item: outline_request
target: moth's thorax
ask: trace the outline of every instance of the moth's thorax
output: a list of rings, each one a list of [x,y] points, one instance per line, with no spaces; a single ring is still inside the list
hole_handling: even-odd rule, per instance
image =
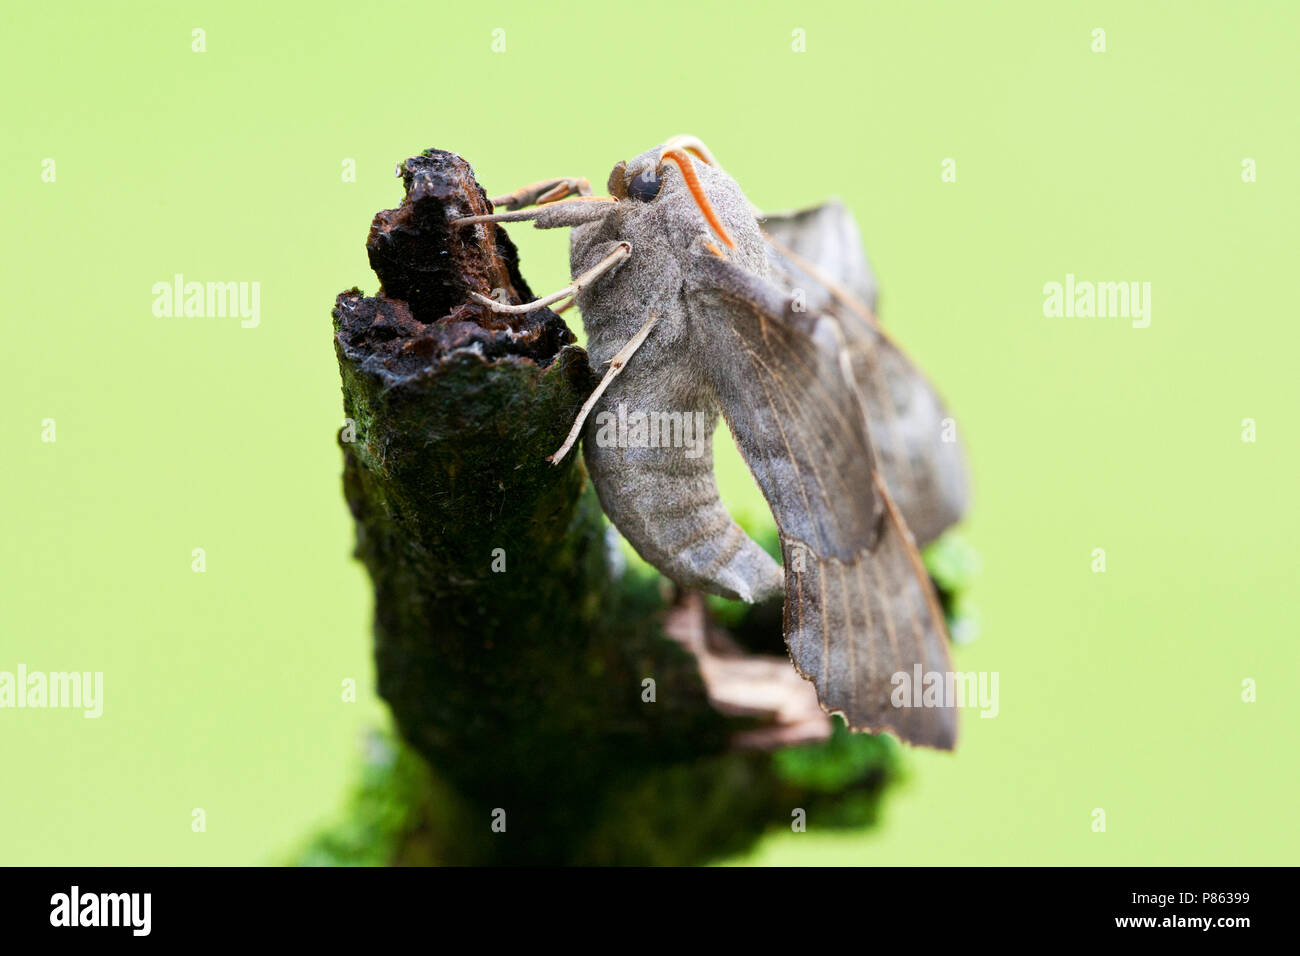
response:
[[[571,237],[571,271],[575,277],[598,263],[616,242],[627,241],[632,247],[631,256],[578,297],[593,363],[608,361],[654,311],[660,319],[653,338],[662,349],[682,344],[689,332],[692,260],[721,252],[729,261],[754,274],[768,277],[770,268],[762,234],[750,204],[735,180],[719,168],[697,161],[692,165],[703,193],[731,245],[712,227],[678,167],[668,162],[659,166],[661,181],[658,195],[648,203],[629,198],[619,200],[602,220],[574,228]],[[627,163],[634,171],[651,153]]]

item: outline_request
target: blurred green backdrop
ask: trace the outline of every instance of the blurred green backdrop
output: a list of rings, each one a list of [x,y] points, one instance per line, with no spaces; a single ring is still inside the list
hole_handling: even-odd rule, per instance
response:
[[[394,163],[431,145],[462,152],[491,191],[554,175],[587,175],[599,188],[611,165],[681,131],[700,135],[760,206],[777,210],[839,194],[857,214],[882,285],[881,317],[949,397],[973,458],[977,502],[966,532],[982,556],[980,641],[956,651],[957,668],[1000,672],[1000,715],[988,721],[966,711],[958,754],[915,753],[876,833],[774,835],[749,859],[764,863],[1295,863],[1295,740],[1297,472],[1294,281],[1300,201],[1294,4],[801,3],[762,4],[312,3],[6,3],[1,41],[5,370],[0,384],[3,460],[0,669],[104,671],[104,714],[0,709],[0,864],[241,863],[276,861],[337,813],[357,770],[361,732],[384,719],[371,687],[368,584],[349,554],[353,529],[340,494],[340,396],[328,315],[335,293],[353,284],[375,290],[362,245],[372,213],[400,201]],[[194,280],[260,282],[261,321],[154,317],[152,285],[178,273]],[[1152,321],[1043,317],[1043,285],[1065,278],[1152,283]],[[513,228],[533,288],[556,288],[567,279],[564,235]],[[761,516],[763,504],[733,460],[726,490],[742,511]],[[1107,833],[1091,832],[1093,808],[1107,811]],[[340,700],[346,678],[359,682],[358,703]],[[207,572],[192,573],[192,549],[206,549]],[[194,807],[207,811],[207,832],[191,832]],[[1092,573],[1093,548],[1106,549],[1107,572]],[[1258,681],[1258,701],[1241,701],[1245,678]],[[1257,182],[1242,182],[1244,158],[1257,161]],[[1256,420],[1258,441],[1242,442],[1244,418]],[[57,441],[42,442],[43,420],[55,419]]]

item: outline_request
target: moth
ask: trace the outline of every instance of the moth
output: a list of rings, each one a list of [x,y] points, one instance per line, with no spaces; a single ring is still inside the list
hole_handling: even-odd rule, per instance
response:
[[[546,179],[491,201],[506,212],[457,218],[453,226],[531,220],[540,228],[571,227],[571,284],[531,303],[510,305],[476,292],[474,298],[496,311],[522,313],[567,299],[581,308],[593,365],[608,368],[553,460],[559,461],[582,435],[586,464],[603,508],[616,527],[647,561],[682,586],[752,602],[784,594],[784,636],[796,671],[814,683],[823,710],[841,714],[853,730],[892,733],[913,744],[950,749],[956,744],[956,716],[950,698],[931,706],[894,705],[899,676],[951,675],[945,619],[917,549],[962,516],[968,497],[964,457],[945,407],[923,375],[885,334],[874,316],[875,284],[853,218],[836,202],[791,214],[762,217],[699,139],[680,135],[613,168],[606,197],[596,197],[582,178]],[[781,566],[742,530],[722,504],[714,474],[711,437],[722,416],[775,517],[780,536]],[[704,452],[680,442],[609,441],[595,423],[615,410],[620,415],[703,421]]]

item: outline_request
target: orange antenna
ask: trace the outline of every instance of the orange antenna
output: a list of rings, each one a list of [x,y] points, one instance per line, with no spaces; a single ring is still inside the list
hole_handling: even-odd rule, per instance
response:
[[[665,146],[665,150],[683,149],[693,154],[710,166],[719,166],[718,162],[705,144],[696,137],[688,135],[677,135],[669,139]]]
[[[735,244],[717,215],[704,192],[689,156],[682,149],[668,148],[661,155],[661,161],[671,161],[678,167],[691,194],[709,225],[727,248],[734,248]]]

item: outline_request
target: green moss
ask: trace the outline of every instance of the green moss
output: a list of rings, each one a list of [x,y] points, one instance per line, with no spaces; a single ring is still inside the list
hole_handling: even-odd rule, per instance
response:
[[[979,635],[980,622],[978,609],[967,595],[980,571],[979,555],[957,530],[949,530],[926,549],[923,555],[927,568],[939,591],[941,604],[945,612],[951,637],[955,644],[966,644],[975,640]]]

